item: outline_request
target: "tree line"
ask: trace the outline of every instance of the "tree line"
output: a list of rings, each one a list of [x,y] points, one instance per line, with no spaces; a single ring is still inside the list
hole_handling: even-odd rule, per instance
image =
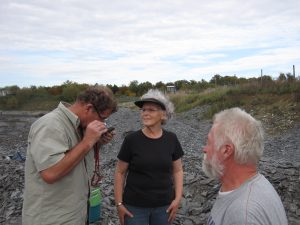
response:
[[[281,72],[276,80],[271,78],[273,77],[266,75],[256,78],[239,78],[235,76],[221,76],[218,74],[214,75],[210,81],[200,80],[202,81],[190,80],[180,80],[173,82],[164,83],[160,81],[154,84],[147,82],[140,83],[135,80],[130,82],[128,86],[124,85],[120,86],[114,85],[107,85],[117,97],[123,96],[134,97],[140,96],[152,88],[154,88],[166,91],[167,86],[174,86],[178,92],[179,91],[198,93],[210,88],[214,88],[220,86],[235,86],[247,84],[256,84],[260,88],[271,91],[275,88],[278,93],[278,85],[280,85],[280,90],[286,92],[291,92],[295,91],[292,84],[297,83],[299,84],[299,77],[297,78],[289,73],[285,74]],[[0,88],[0,91],[5,90],[7,94],[3,96],[0,96],[0,109],[5,110],[24,109],[23,105],[31,105],[31,109],[45,109],[54,108],[59,101],[73,102],[76,98],[78,93],[91,85],[85,84],[81,84],[74,82],[68,80],[61,85],[52,87],[38,86],[25,87],[21,88],[16,85]],[[39,105],[36,104],[38,101]]]

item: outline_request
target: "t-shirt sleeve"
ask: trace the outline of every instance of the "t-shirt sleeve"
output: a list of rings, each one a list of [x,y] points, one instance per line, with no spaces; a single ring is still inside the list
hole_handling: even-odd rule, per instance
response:
[[[129,163],[131,159],[129,144],[129,141],[127,137],[126,136],[122,144],[119,152],[117,156],[119,160],[121,160],[125,162]]]
[[[50,167],[54,165],[64,157],[65,152],[69,150],[68,140],[64,133],[54,126],[43,125],[38,127],[33,133],[29,143],[30,153],[31,153],[36,166],[38,171],[41,171]]]
[[[184,154],[182,147],[176,135],[177,134],[174,134],[175,144],[175,150],[172,156],[172,160],[175,161],[182,157]]]

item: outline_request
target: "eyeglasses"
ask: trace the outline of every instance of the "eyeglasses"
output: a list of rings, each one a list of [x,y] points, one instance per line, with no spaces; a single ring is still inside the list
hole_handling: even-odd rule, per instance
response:
[[[94,109],[98,116],[101,121],[104,121],[108,118],[103,116],[102,116],[97,109],[93,103],[90,103],[93,105]]]
[[[141,113],[147,112],[152,113],[159,111],[161,111],[161,109],[146,108],[140,108]]]

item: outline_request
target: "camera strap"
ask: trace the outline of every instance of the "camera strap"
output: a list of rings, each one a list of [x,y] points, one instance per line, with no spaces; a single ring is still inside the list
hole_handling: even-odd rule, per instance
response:
[[[94,165],[94,170],[91,182],[91,185],[94,187],[100,186],[99,185],[102,179],[102,176],[100,174],[100,146],[101,146],[99,142],[97,142],[94,146],[94,161],[95,167]]]

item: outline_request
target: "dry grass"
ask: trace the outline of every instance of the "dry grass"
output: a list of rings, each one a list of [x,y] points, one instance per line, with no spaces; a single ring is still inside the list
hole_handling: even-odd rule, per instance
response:
[[[180,92],[176,94],[170,95],[171,99],[175,104],[177,113],[189,110],[195,107],[208,106],[206,111],[201,115],[202,119],[211,119],[214,114],[227,108],[235,107],[239,107],[244,109],[258,119],[262,121],[268,133],[273,133],[282,132],[294,126],[295,123],[300,122],[300,115],[299,96],[298,92],[286,93],[267,92],[266,90],[257,89],[246,87],[235,87],[231,88],[225,87],[227,88],[211,89],[208,91],[200,93],[188,93]]]

